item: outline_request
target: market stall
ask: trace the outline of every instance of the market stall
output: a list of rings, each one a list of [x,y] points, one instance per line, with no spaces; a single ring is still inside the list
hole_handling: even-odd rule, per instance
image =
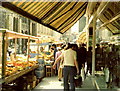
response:
[[[37,81],[36,76],[34,73],[37,68],[39,67],[38,60],[37,61],[38,57],[37,55],[35,58],[30,58],[30,40],[39,40],[39,38],[32,36],[24,34],[14,32],[4,29],[0,29],[0,48],[1,46],[0,51],[0,74],[2,79],[1,80],[4,91],[6,88],[6,84],[7,86],[11,83],[17,84],[17,81],[21,81],[20,78],[22,78],[26,77],[27,79],[26,83],[28,84],[26,87],[22,87],[22,89],[28,89],[32,88],[34,87],[36,82],[35,81]],[[17,54],[17,39],[25,39],[27,40],[27,44],[26,55],[25,55],[21,53],[22,54]],[[8,50],[9,40],[10,40],[13,39],[15,40],[14,47],[10,53],[10,56]],[[38,48],[40,47],[37,47],[37,51],[35,52],[39,53],[39,49]],[[28,87],[29,83],[32,83],[32,87],[30,86]],[[36,78],[34,79],[30,81],[31,78]],[[34,81],[34,86],[33,87],[33,83]],[[33,75],[28,75],[31,74]]]
[[[86,38],[86,32],[84,31],[80,33],[78,38],[77,41],[78,44],[86,43],[87,39]]]
[[[38,55],[38,63],[40,63],[40,67],[37,68],[35,72],[36,75],[38,79],[40,79],[45,76],[46,72],[46,68],[47,70],[46,66],[48,66],[49,64],[49,66],[53,64],[54,60],[53,62],[52,57],[49,57],[53,54],[50,50],[50,46],[52,45],[52,40],[50,37],[48,41],[48,38],[47,38],[43,40],[43,38],[44,37],[38,37],[40,38],[38,39],[43,41],[36,41],[36,43],[32,42],[31,44],[30,42],[31,54],[30,52],[30,57],[36,57],[34,56]],[[39,47],[39,54],[38,54],[34,52],[37,48],[38,45]]]

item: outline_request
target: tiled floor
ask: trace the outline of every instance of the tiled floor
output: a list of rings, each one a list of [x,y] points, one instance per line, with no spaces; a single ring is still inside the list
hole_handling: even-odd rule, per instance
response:
[[[63,89],[63,84],[62,86],[63,81],[58,81],[56,76],[52,76],[54,77],[47,77],[43,78],[41,82],[37,85],[35,89]]]
[[[42,80],[36,87],[33,91],[36,90],[41,90],[39,91],[43,90],[42,91],[49,89],[49,90],[52,89],[50,90],[54,89],[52,90],[56,89],[59,90],[57,89],[62,90],[63,90],[63,81],[58,81],[57,76],[52,76],[54,77],[46,77],[42,79]],[[85,81],[83,83],[81,88],[77,88],[75,88],[80,90],[81,89],[81,90],[85,89],[88,90],[86,89],[91,90],[89,89],[93,90],[94,89],[95,90],[96,89],[93,85],[91,77],[89,76],[90,77],[86,77]]]
[[[101,75],[95,77],[96,82],[99,87],[100,90],[101,88],[101,91],[105,90],[105,89],[109,91],[120,91],[120,87],[119,89],[116,85],[115,87],[115,83],[113,81],[112,86],[113,84],[112,88],[107,88],[107,85],[105,81],[105,76]]]

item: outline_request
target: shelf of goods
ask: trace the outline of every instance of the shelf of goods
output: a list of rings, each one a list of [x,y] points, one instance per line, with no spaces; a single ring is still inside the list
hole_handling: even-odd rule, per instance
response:
[[[6,84],[10,83],[15,80],[20,78],[22,76],[31,72],[35,72],[35,71],[39,66],[40,64],[38,62],[38,56],[34,57],[36,58],[31,58],[29,57],[30,43],[29,45],[31,39],[32,40],[39,40],[39,38],[37,37],[32,36],[24,34],[14,32],[4,29],[0,29],[0,83]],[[27,51],[26,56],[21,53],[22,54],[17,54],[17,45],[21,45],[19,44],[17,44],[17,39],[26,39],[28,41],[26,47],[27,45]],[[14,52],[12,52],[9,56],[8,53],[9,40],[10,40],[13,39],[15,40],[14,47]],[[39,53],[38,51],[37,49],[37,53]]]
[[[38,65],[36,65],[29,68],[27,68],[25,69],[20,71],[10,75],[11,76],[5,77],[4,81],[5,83],[9,83],[18,78],[21,76],[23,76],[25,74],[29,73],[29,72],[34,70],[40,66]]]
[[[44,77],[45,76],[45,72],[46,60],[50,60],[50,57],[49,57],[51,53],[49,51],[49,46],[53,45],[52,44],[48,42],[42,43],[39,42],[35,43],[30,43],[30,50],[31,48],[30,58],[34,58],[37,54],[38,55],[38,59],[37,59],[39,66],[35,71],[36,77],[39,79]],[[44,52],[39,51],[39,54],[38,54],[33,51],[38,49],[36,48],[39,44],[39,49],[40,51],[42,46]]]

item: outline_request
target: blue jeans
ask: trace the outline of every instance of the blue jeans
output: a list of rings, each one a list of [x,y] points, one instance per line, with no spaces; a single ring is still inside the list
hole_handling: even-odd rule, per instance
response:
[[[74,65],[73,67],[71,66],[65,66],[63,69],[63,73],[64,77],[63,75],[64,81],[64,91],[69,91],[69,86],[68,82],[70,82],[70,89],[71,91],[75,91],[74,77],[76,72]]]

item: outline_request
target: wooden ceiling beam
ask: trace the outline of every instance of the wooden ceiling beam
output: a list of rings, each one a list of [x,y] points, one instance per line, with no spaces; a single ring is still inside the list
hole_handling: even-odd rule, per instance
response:
[[[92,22],[94,18],[99,18],[99,17],[108,7],[108,3],[109,5],[110,0],[106,2],[101,2],[99,6],[95,12],[95,13],[92,14],[87,25],[86,25],[84,29],[87,29]],[[89,8],[90,8],[90,7],[89,6]]]
[[[119,18],[120,18],[120,14],[114,17],[110,20],[107,21],[99,27],[96,29],[99,29],[109,24]]]

